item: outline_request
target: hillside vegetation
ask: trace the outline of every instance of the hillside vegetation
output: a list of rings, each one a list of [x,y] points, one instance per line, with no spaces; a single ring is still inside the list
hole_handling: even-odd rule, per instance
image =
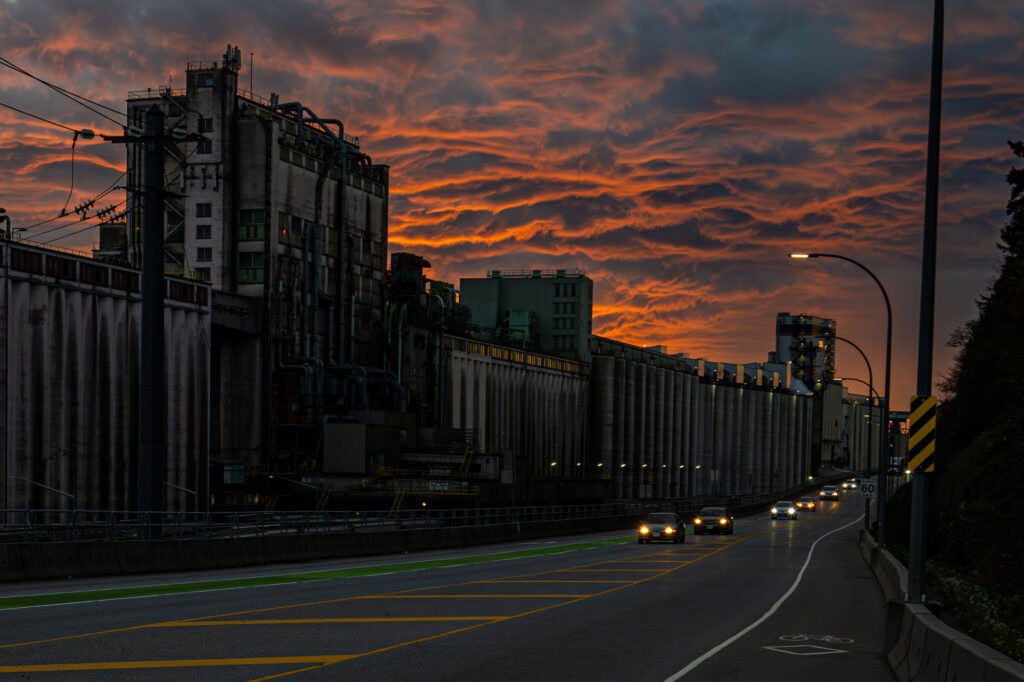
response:
[[[1002,265],[988,292],[978,300],[978,317],[955,332],[948,344],[960,349],[951,375],[940,383],[941,394],[936,433],[937,443],[935,471],[931,479],[928,515],[926,584],[929,598],[939,595],[944,607],[973,636],[1024,663],[1024,169],[1014,168],[1007,176],[1011,189],[1007,210],[1008,220],[1001,232],[999,247],[1003,255]],[[888,535],[893,551],[906,557],[911,486],[906,486],[890,501]],[[1024,142],[1009,143],[1016,157],[1024,158]]]

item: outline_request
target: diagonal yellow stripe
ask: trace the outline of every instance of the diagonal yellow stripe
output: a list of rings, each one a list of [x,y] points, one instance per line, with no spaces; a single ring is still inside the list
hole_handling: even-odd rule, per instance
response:
[[[935,443],[933,442],[925,446],[918,455],[913,458],[909,463],[908,469],[914,471],[922,465],[935,451]]]
[[[936,398],[933,396],[927,396],[925,400],[915,409],[912,410],[909,419],[909,423],[912,425],[921,419],[925,413],[935,408],[936,402]]]
[[[934,438],[936,423],[936,419],[934,415],[928,422],[922,425],[913,433],[909,436],[908,443],[908,450],[912,450],[921,440],[928,438]]]

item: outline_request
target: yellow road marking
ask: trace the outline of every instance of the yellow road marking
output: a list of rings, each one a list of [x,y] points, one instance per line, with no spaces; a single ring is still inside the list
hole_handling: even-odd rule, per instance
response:
[[[570,599],[574,597],[589,597],[589,594],[372,594],[365,597],[351,597],[355,599],[493,599],[517,599],[529,597],[540,599]]]
[[[333,664],[354,658],[359,655],[333,655],[236,658],[214,659],[181,659],[134,661],[121,661],[86,663],[40,664],[5,666],[0,666],[0,673],[33,672],[53,672],[99,670],[119,670],[198,667],[254,665],[273,665],[302,663]]]
[[[634,572],[632,573],[641,572],[660,572],[666,569],[623,569],[601,568],[582,568],[580,569],[561,569],[552,572]]]
[[[494,580],[480,581],[484,583],[583,583],[594,584],[617,583],[632,583],[636,581],[628,580],[573,580],[551,579],[515,580],[508,580],[496,579]]]
[[[210,625],[220,623],[211,619],[329,604],[358,599],[408,598],[489,598],[567,598],[568,601],[551,604],[510,616],[489,618],[464,627],[356,654],[313,656],[121,662],[109,662],[14,666],[0,667],[0,672],[26,672],[134,669],[170,667],[197,667],[243,665],[275,665],[297,663],[314,664],[306,667],[260,678],[266,680],[290,675],[435,639],[486,626],[501,621],[515,619],[576,603],[656,579],[724,550],[746,539],[791,526],[787,524],[747,534],[731,542],[701,543],[701,547],[708,547],[710,551],[698,555],[688,554],[678,556],[695,556],[692,561],[680,562],[674,567],[663,569],[648,569],[633,572],[651,572],[655,574],[631,581],[570,581],[584,582],[621,583],[606,590],[590,594],[576,595],[424,595],[409,594],[415,592],[484,583],[493,581],[474,581],[445,585],[421,587],[394,593],[348,597],[304,603],[262,608],[226,614],[218,614],[172,622],[184,627],[190,625]],[[0,645],[0,648],[38,644],[163,626],[156,623],[14,644]],[[584,565],[575,569],[564,569],[516,576],[522,578],[566,572],[587,572],[590,567],[619,562],[623,560],[611,560]],[[623,569],[589,569],[592,572],[621,572]],[[670,552],[661,552],[650,556],[677,556]],[[380,622],[375,619],[352,619],[367,622]],[[836,505],[824,514],[833,513],[840,505]],[[323,619],[316,622],[325,622],[336,619]],[[339,623],[349,619],[337,619]],[[546,581],[527,581],[522,582],[550,582]],[[804,523],[811,519],[795,522]]]
[[[266,625],[317,624],[348,623],[383,623],[430,622],[495,621],[507,619],[508,616],[424,616],[420,617],[351,617],[329,618],[249,620],[218,620],[197,622],[193,621],[170,621],[147,626],[151,628],[177,627],[217,626]]]

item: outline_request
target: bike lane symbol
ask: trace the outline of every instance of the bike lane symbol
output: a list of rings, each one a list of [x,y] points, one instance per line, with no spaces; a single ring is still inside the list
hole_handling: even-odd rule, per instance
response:
[[[812,644],[796,644],[792,645],[766,646],[761,648],[787,654],[804,656],[848,653],[847,650]],[[853,643],[854,639],[829,635],[816,635],[797,634],[779,636],[780,641],[797,643],[804,642],[821,642],[831,644],[848,644]]]

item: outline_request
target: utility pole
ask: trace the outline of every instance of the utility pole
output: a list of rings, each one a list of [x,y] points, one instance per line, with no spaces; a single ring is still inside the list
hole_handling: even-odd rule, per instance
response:
[[[929,396],[931,391],[937,237],[937,207],[939,159],[944,17],[944,0],[935,0],[930,91],[929,129],[927,147],[925,212],[923,247],[917,385],[917,396]],[[929,474],[922,470],[913,473],[908,571],[908,587],[907,602],[925,602],[925,564],[927,509]]]
[[[163,267],[163,152],[164,114],[158,106],[152,105],[145,114],[143,177],[144,188],[141,335],[140,352],[140,393],[138,447],[138,510],[141,517],[149,517],[150,523],[143,526],[144,540],[160,536],[159,521],[163,508],[164,404],[164,350],[163,305],[165,285]],[[158,525],[151,525],[155,515]]]

